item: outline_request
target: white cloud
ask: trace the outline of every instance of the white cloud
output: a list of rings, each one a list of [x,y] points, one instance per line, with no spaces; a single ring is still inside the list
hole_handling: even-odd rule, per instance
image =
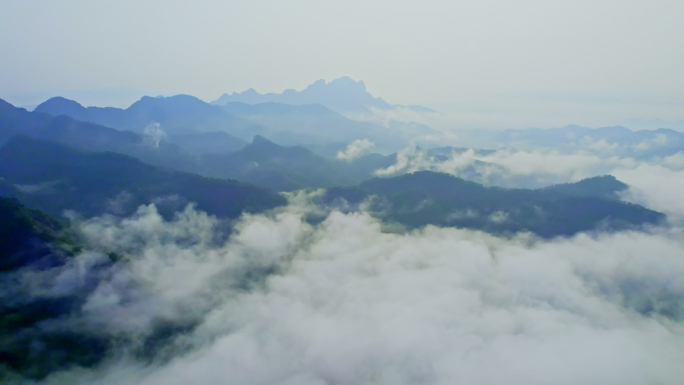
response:
[[[684,169],[684,152],[681,151],[677,153],[667,157],[663,159],[662,164],[667,167],[674,170],[680,170]]]
[[[353,160],[363,155],[376,145],[368,139],[358,139],[348,144],[344,151],[339,151],[336,156],[337,159],[349,161]]]
[[[684,223],[684,201],[680,198],[684,187],[684,153],[679,153],[660,159],[641,161],[630,158],[611,157],[603,158],[596,155],[582,152],[567,154],[552,150],[499,150],[486,155],[480,155],[473,149],[461,152],[454,152],[445,160],[439,160],[429,155],[427,151],[410,147],[398,152],[396,164],[376,171],[376,175],[387,176],[424,170],[443,172],[482,183],[507,187],[524,187],[533,188],[547,186],[552,184],[574,182],[590,177],[610,174],[631,187],[622,193],[622,199],[668,214],[670,221],[676,223]]]
[[[620,158],[616,157],[602,158],[596,155],[582,152],[567,154],[554,150],[498,150],[483,156],[472,149],[460,152],[456,151],[449,155],[446,160],[439,160],[424,150],[410,147],[398,152],[396,164],[376,171],[376,175],[385,176],[427,170],[447,173],[481,183],[499,185],[507,187],[539,187],[552,184],[576,181],[593,176],[607,174],[617,167],[626,168],[635,168],[638,162],[631,158]]]
[[[671,216],[671,220],[680,221],[684,220],[684,201],[681,197],[684,190],[684,170],[674,170],[664,166],[655,164],[640,164],[639,166],[631,169],[617,169],[612,172],[619,179],[630,185],[630,189],[624,193],[623,199],[666,213]]]
[[[381,176],[390,176],[401,173],[408,173],[431,168],[435,162],[435,160],[427,154],[427,152],[414,146],[410,146],[403,149],[397,153],[395,164],[392,165],[384,169],[379,169],[375,171],[375,174]]]
[[[147,335],[155,319],[200,321],[198,329],[177,336],[169,351],[178,351],[173,359],[144,365],[131,358],[111,361],[99,369],[67,372],[50,377],[45,383],[158,384],[211,384],[226,381],[236,384],[274,383],[321,384],[332,383],[425,384],[536,384],[675,383],[684,376],[684,264],[681,231],[654,233],[627,232],[544,241],[525,235],[507,239],[472,231],[431,227],[409,233],[383,233],[381,224],[366,214],[332,212],[321,224],[311,225],[302,219],[308,211],[305,197],[297,196],[294,205],[266,215],[245,215],[228,241],[215,241],[216,219],[189,208],[174,221],[166,223],[151,206],[143,206],[133,218],[122,220],[106,217],[89,221],[80,226],[93,247],[122,252],[130,262],[122,265],[90,297],[84,313],[88,321],[97,320],[100,332],[134,337]]]
[[[160,142],[167,136],[164,130],[162,129],[160,123],[154,122],[146,126],[143,131],[143,137],[146,144],[154,148],[158,148]]]
[[[496,211],[489,216],[488,219],[491,222],[499,224],[504,222],[507,221],[509,216],[508,213],[501,211]]]

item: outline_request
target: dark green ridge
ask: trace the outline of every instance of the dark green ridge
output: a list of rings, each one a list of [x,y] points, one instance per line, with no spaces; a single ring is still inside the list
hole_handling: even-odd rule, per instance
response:
[[[354,205],[371,198],[371,210],[380,218],[397,222],[411,229],[428,225],[459,227],[482,230],[498,234],[510,234],[522,231],[529,231],[543,237],[568,236],[583,231],[639,228],[644,225],[661,223],[666,218],[664,214],[636,205],[619,201],[617,194],[628,186],[611,176],[604,176],[586,179],[576,183],[557,185],[541,189],[509,189],[486,186],[447,174],[423,171],[391,178],[378,178],[363,182],[358,187],[329,189],[323,198],[324,203],[332,204],[342,199]]]
[[[151,166],[129,156],[110,152],[89,152],[72,148],[63,144],[21,136],[16,136],[0,149],[0,177],[22,193],[22,198],[29,206],[39,208],[54,216],[60,216],[64,210],[74,210],[86,216],[98,215],[108,211],[119,197],[122,207],[114,208],[114,213],[123,215],[130,214],[138,205],[152,203],[162,197],[176,205],[172,211],[180,209],[190,202],[195,202],[198,209],[220,217],[234,218],[245,212],[261,212],[287,203],[284,198],[264,188],[231,180],[208,178],[193,174]]]

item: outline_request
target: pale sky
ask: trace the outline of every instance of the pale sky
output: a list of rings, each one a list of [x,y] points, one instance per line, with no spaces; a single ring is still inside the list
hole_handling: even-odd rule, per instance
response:
[[[496,0],[462,1],[281,1],[261,0],[239,1],[162,1],[0,0],[0,97],[16,104],[36,104],[57,93],[73,96],[85,105],[108,103],[102,92],[83,91],[109,89],[111,104],[128,104],[144,94],[191,94],[210,102],[224,93],[252,88],[260,92],[280,92],[287,88],[302,89],[317,79],[331,80],[345,75],[365,82],[370,92],[392,103],[455,107],[460,113],[487,114],[489,106],[496,113],[511,111],[518,115],[532,111],[553,115],[560,108],[575,123],[595,114],[610,120],[634,118],[684,120],[684,22],[684,0],[635,1],[631,0],[513,1]],[[569,105],[608,106],[609,116],[605,108],[573,108]]]

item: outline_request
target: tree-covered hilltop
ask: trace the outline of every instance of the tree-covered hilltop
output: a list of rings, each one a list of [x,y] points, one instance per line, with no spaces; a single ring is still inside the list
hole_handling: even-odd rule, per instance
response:
[[[211,164],[211,176],[234,179],[270,188],[277,191],[290,191],[307,188],[316,188],[329,187],[337,185],[355,185],[360,181],[348,175],[342,163],[324,158],[303,147],[297,146],[280,146],[261,136],[256,135],[252,143],[240,150],[229,154],[205,156],[205,164]]]
[[[523,231],[530,231],[543,237],[564,236],[596,229],[609,230],[636,227],[646,224],[657,224],[665,218],[664,214],[618,200],[618,192],[628,187],[611,176],[590,178],[573,184],[556,185],[541,189],[508,189],[486,186],[447,174],[425,171],[389,178],[378,178],[363,182],[358,187],[329,189],[323,197],[324,202],[331,204],[349,203],[353,206],[367,200],[371,211],[380,218],[398,222],[410,228],[429,225],[461,227],[507,234]]]
[[[15,269],[36,262],[45,256],[53,254],[57,251],[63,251],[74,247],[73,241],[66,231],[61,223],[40,211],[28,208],[21,204],[17,199],[0,197],[0,273]]]
[[[0,197],[0,383],[8,369],[32,378],[39,378],[56,369],[72,364],[88,366],[102,359],[106,344],[104,340],[87,336],[77,331],[51,331],[48,321],[67,316],[85,298],[86,294],[61,296],[57,293],[37,297],[27,293],[31,290],[21,275],[47,273],[65,264],[79,248],[68,228],[43,212],[25,207],[18,200]]]

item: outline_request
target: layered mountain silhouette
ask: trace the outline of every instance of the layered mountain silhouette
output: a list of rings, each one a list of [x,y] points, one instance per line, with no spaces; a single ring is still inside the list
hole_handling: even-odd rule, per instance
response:
[[[365,122],[354,121],[320,104],[292,105],[270,102],[254,105],[243,103],[231,103],[222,106],[209,104],[189,95],[178,95],[170,97],[144,97],[126,109],[93,107],[84,107],[74,101],[58,97],[52,98],[36,107],[35,112],[56,116],[65,115],[78,120],[95,123],[109,127],[150,135],[158,131],[162,139],[173,142],[193,153],[201,152],[216,153],[216,145],[199,146],[207,136],[197,135],[213,132],[222,132],[226,134],[220,140],[226,144],[226,151],[239,148],[242,141],[251,140],[254,135],[266,136],[286,145],[310,145],[319,146],[334,143],[343,146],[352,141],[366,138],[375,142],[381,151],[396,151],[409,143],[416,131],[410,127],[388,128]],[[196,135],[192,140],[193,144],[186,146],[182,138],[190,135]],[[425,131],[424,126],[417,131]]]
[[[217,131],[238,132],[249,127],[252,123],[242,120],[224,112],[221,108],[208,104],[197,98],[187,95],[177,95],[169,97],[152,97],[146,96],[125,109],[106,107],[85,107],[74,101],[59,97],[51,98],[36,107],[35,112],[42,112],[55,116],[66,115],[79,120],[96,123],[109,127],[137,132],[143,132],[152,124],[159,124],[165,133],[170,135]]]
[[[415,228],[430,224],[440,226],[451,226],[482,230],[499,234],[510,234],[521,231],[529,231],[543,237],[568,236],[582,231],[636,228],[645,224],[656,224],[665,219],[664,214],[617,200],[617,193],[628,187],[611,176],[591,178],[572,184],[557,185],[542,189],[507,189],[485,186],[446,174],[424,171],[391,178],[369,180],[354,188],[334,188],[327,191],[324,199],[325,203],[346,206],[368,201],[375,216],[388,220],[395,221],[409,228]]]
[[[153,143],[149,135],[114,129],[99,124],[82,122],[64,115],[54,116],[39,112],[30,112],[3,102],[0,106],[0,145],[15,136],[22,135],[59,142],[82,150],[111,151],[139,158],[148,164],[220,178],[231,178],[272,188],[278,191],[289,191],[300,188],[316,188],[337,185],[352,185],[371,177],[374,170],[364,166],[364,161],[349,163],[326,159],[305,148],[297,146],[280,146],[258,135],[254,145],[247,147],[247,143],[222,131],[168,135]],[[326,130],[326,120],[334,122],[333,128],[337,127],[341,133],[347,128],[354,128],[359,136],[371,130],[366,124],[351,121],[319,105],[305,106],[290,106],[270,103],[265,105],[250,106],[243,104],[234,104],[228,107],[251,116],[257,115],[275,125],[279,116],[295,129],[303,130],[302,137],[307,138],[306,132],[313,132],[320,124],[321,130]],[[308,122],[297,128],[297,121]],[[223,108],[206,105],[214,110]],[[64,100],[52,98],[59,104]],[[64,105],[75,107],[73,102]],[[11,189],[11,185],[3,188]]]
[[[373,97],[367,90],[363,81],[356,81],[348,77],[342,77],[328,83],[321,79],[311,84],[301,91],[297,91],[293,89],[287,89],[280,94],[274,93],[261,94],[252,89],[240,93],[224,94],[211,104],[223,105],[233,102],[240,102],[248,104],[255,104],[271,102],[294,105],[321,104],[330,109],[341,113],[358,112],[365,112],[372,108],[384,110],[405,106],[392,105],[380,98]],[[408,108],[424,112],[435,112],[425,107],[417,106],[408,106]]]
[[[125,155],[108,152],[91,152],[75,149],[59,143],[16,135],[0,149],[0,178],[12,185],[13,191],[28,205],[42,210],[54,216],[60,216],[64,210],[73,210],[85,216],[97,215],[107,212],[123,215],[131,214],[140,204],[156,203],[162,213],[170,215],[192,201],[199,209],[218,216],[234,218],[245,212],[258,212],[284,204],[285,199],[263,188],[234,181],[208,178],[188,173],[159,168]]]
[[[95,151],[111,151],[133,156],[151,164],[187,171],[198,171],[198,160],[181,150],[178,146],[157,138],[128,131],[122,131],[94,123],[87,123],[65,115],[55,116],[35,111],[29,112],[22,108],[18,108],[0,99],[0,146],[16,135],[23,135],[38,139],[50,140],[66,144],[73,147]]]

